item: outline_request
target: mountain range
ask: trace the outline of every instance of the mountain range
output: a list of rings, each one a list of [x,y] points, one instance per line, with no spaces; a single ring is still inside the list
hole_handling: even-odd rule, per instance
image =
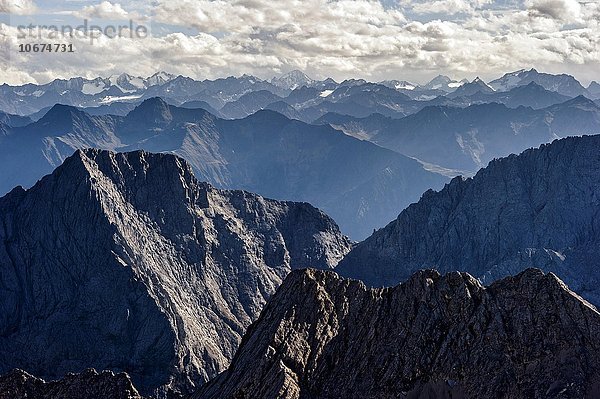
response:
[[[29,187],[42,176],[50,172],[77,149],[90,147],[123,151],[143,149],[148,151],[177,153],[189,162],[198,178],[221,188],[245,189],[271,198],[309,202],[326,211],[339,223],[343,231],[354,239],[366,238],[375,228],[381,227],[429,188],[440,188],[448,180],[444,176],[427,171],[418,162],[397,153],[354,138],[325,125],[317,126],[289,119],[278,113],[264,110],[242,120],[222,120],[201,109],[189,109],[172,106],[157,97],[145,101],[124,117],[107,115],[92,116],[73,107],[56,105],[42,119],[25,127],[12,129],[0,139],[0,192],[5,192],[18,185]]]
[[[191,392],[193,398],[372,398],[395,396],[448,398],[509,397],[594,398],[599,392],[600,364],[596,346],[600,316],[595,307],[567,288],[562,279],[592,303],[599,303],[597,270],[600,193],[600,135],[568,138],[492,162],[472,178],[455,178],[440,192],[428,191],[393,222],[353,248],[329,217],[307,204],[272,201],[247,192],[218,190],[196,180],[189,165],[176,156],[136,152],[120,154],[97,150],[79,151],[28,191],[17,187],[0,200],[0,293],[1,299],[0,374],[17,367],[54,382],[47,383],[17,369],[0,378],[0,386],[41,399],[58,391],[67,398],[75,392],[105,392],[137,398],[137,391],[154,398]],[[346,280],[329,271],[299,270],[308,266],[335,271],[371,284],[398,287],[369,289],[359,281]],[[83,372],[88,367],[128,373],[131,377],[107,373]],[[153,112],[159,122],[167,116]],[[70,371],[84,374],[63,376]]]
[[[248,75],[203,81],[161,72],[145,79],[125,74],[105,78],[56,80],[44,85],[0,86],[0,399],[144,399],[524,398],[597,398],[600,392],[600,271],[600,85],[592,81],[586,88],[573,77],[523,69],[491,81],[456,79],[441,75],[423,85],[396,78],[385,81],[314,79],[297,70],[267,80]]]
[[[460,174],[471,176],[494,159],[525,150],[561,137],[600,133],[600,105],[581,96],[539,109],[521,106],[513,108],[495,102],[458,107],[445,105],[428,106],[409,116],[398,119],[376,113],[360,118],[329,112],[311,124],[283,116],[279,111],[293,117],[296,109],[279,100],[277,111],[261,110],[245,118],[232,120],[222,119],[202,109],[186,108],[208,104],[201,102],[191,103],[186,107],[176,107],[159,98],[148,99],[124,115],[92,115],[73,107],[56,105],[37,121],[24,126],[26,118],[16,123],[17,127],[4,126],[0,138],[0,169],[5,172],[0,178],[0,192],[6,192],[16,185],[30,186],[42,176],[49,173],[76,149],[92,147],[116,151],[144,150],[176,153],[190,162],[198,178],[209,182],[219,188],[248,190],[275,199],[311,202],[332,216],[353,240],[365,239],[374,229],[382,227],[429,188],[439,189],[449,178]],[[228,104],[228,109],[253,111],[246,99],[265,95],[264,105],[276,96],[267,91],[258,91],[243,96],[237,101]],[[351,91],[368,103],[370,98],[362,94],[363,84],[336,89],[330,96],[344,96]],[[542,99],[535,93],[551,93],[531,83],[511,90],[518,93],[531,92],[533,98]]]
[[[61,378],[68,372],[80,372],[90,367],[128,373],[137,388],[145,395],[160,397],[168,392],[188,392],[227,367],[247,326],[258,317],[264,303],[291,270],[309,267],[331,269],[349,251],[350,244],[330,218],[309,204],[273,201],[244,191],[222,191],[197,180],[186,162],[172,155],[137,152],[117,154],[99,150],[86,150],[77,152],[28,191],[18,187],[0,199],[0,375],[18,367],[43,378]]]
[[[366,118],[358,118],[330,115],[320,119],[315,123],[327,123],[355,137],[368,140],[376,144],[433,165],[452,170],[460,170],[469,175],[486,166],[491,160],[513,153],[517,154],[528,148],[535,147],[558,138],[588,134],[600,134],[600,107],[594,102],[582,96],[539,109],[520,106],[515,109],[495,102],[471,105],[465,108],[450,106],[429,106],[414,114],[401,119],[384,118],[380,115],[372,115]],[[529,89],[537,90],[535,86],[530,85],[514,90]]]
[[[545,73],[541,73],[533,68],[529,70],[522,70],[506,74],[501,78],[494,80],[489,83],[490,87],[497,91],[504,91],[509,90],[515,87],[526,85],[534,82],[548,90],[570,97],[576,97],[581,95],[589,97],[590,93],[572,75],[562,74],[557,75]]]
[[[537,106],[535,96],[523,96],[515,100],[499,94],[532,83],[567,99],[582,95],[592,99],[600,98],[600,90],[597,82],[591,82],[587,89],[572,76],[541,73],[533,69],[513,72],[487,83],[478,78],[470,82],[465,79],[458,81],[442,75],[423,85],[400,80],[391,80],[375,83],[360,79],[349,79],[340,83],[332,79],[316,80],[297,70],[269,80],[265,80],[249,75],[208,80],[196,80],[186,77],[160,72],[148,78],[136,77],[126,74],[104,78],[87,79],[79,77],[66,80],[56,80],[43,85],[29,84],[18,86],[0,85],[0,111],[24,116],[36,114],[58,103],[83,108],[96,108],[95,113],[108,114],[120,108],[110,106],[115,103],[132,103],[136,105],[148,98],[161,97],[176,106],[190,102],[205,102],[215,111],[223,111],[219,116],[226,118],[244,117],[279,101],[284,101],[297,110],[302,121],[311,122],[329,112],[337,112],[361,118],[375,112],[394,117],[402,117],[418,111],[428,105],[452,104],[460,107],[470,103],[465,97],[484,94],[497,95],[493,101],[499,100],[506,104],[512,104]],[[243,96],[262,91],[254,97],[246,98],[236,105],[228,104],[238,102]],[[297,101],[299,93],[306,97],[302,103]]]

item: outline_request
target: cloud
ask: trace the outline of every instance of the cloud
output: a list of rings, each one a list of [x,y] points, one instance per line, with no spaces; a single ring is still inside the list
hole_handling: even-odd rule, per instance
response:
[[[413,1],[407,2],[406,6],[410,7],[412,12],[419,14],[441,14],[452,15],[462,13],[473,13],[478,8],[482,7],[482,6],[491,2],[491,0],[438,0],[434,1],[421,1],[417,2]]]
[[[19,15],[27,15],[32,14],[36,12],[37,8],[35,4],[32,0],[0,0],[0,13],[12,14]]]
[[[269,31],[278,30],[287,25],[298,25],[315,27],[342,26],[354,25],[353,29],[367,25],[380,27],[406,21],[400,10],[394,9],[385,9],[379,1],[373,0],[340,0],[336,1],[318,0],[282,0],[278,1],[258,0],[186,0],[164,1],[158,3],[154,16],[155,20],[163,23],[193,27],[205,32],[251,33],[257,30],[265,30]]]
[[[81,18],[98,19],[122,20],[129,19],[134,19],[135,17],[129,13],[118,3],[112,3],[108,1],[104,1],[98,4],[86,6],[80,10],[74,13],[76,15]]]
[[[85,74],[89,77],[125,72],[148,76],[158,69],[202,79],[247,73],[265,78],[294,69],[301,69],[316,77],[332,77],[339,80],[352,77],[380,80],[392,78],[423,81],[439,73],[472,79],[479,74],[484,78],[493,78],[507,71],[532,67],[542,70],[571,73],[586,79],[598,79],[597,72],[600,68],[600,6],[595,3],[581,3],[578,8],[561,0],[559,6],[571,10],[568,18],[556,18],[556,0],[532,0],[527,6],[498,8],[496,4],[481,0],[468,2],[464,13],[415,17],[412,7],[425,2],[407,4],[395,1],[396,7],[383,6],[380,2],[367,0],[280,0],[276,2],[263,0],[161,0],[153,10],[154,22],[170,27],[167,33],[145,39],[119,38],[103,38],[92,45],[87,40],[75,40],[76,54],[72,56],[19,54],[12,51],[10,61],[0,61],[4,79],[13,83],[32,81],[44,82],[54,77],[68,77]],[[105,16],[109,9],[118,17],[134,7],[129,1],[116,4],[106,2],[83,8]],[[15,49],[14,28],[5,27],[9,47]],[[426,6],[438,7],[440,0],[426,2]],[[197,30],[193,33],[186,28],[190,26]]]
[[[576,0],[528,0],[526,4],[531,12],[535,15],[552,18],[556,20],[571,21],[577,21],[581,16],[581,4]]]

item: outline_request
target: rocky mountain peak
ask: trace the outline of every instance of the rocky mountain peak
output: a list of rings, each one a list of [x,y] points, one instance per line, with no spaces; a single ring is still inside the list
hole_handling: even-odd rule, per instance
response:
[[[85,112],[80,110],[75,107],[61,104],[57,104],[51,107],[38,122],[39,124],[43,124],[47,125],[49,124],[63,126],[72,126],[77,118],[80,118],[86,115]]]
[[[279,77],[275,77],[270,82],[276,86],[291,90],[301,87],[309,85],[314,81],[303,72],[299,70],[293,70]]]
[[[596,98],[600,96],[600,83],[596,82],[597,81],[592,81],[587,88],[587,89],[590,94]]]
[[[447,76],[443,75],[438,75],[429,82],[428,81],[428,85],[445,84],[449,83],[453,80]]]
[[[435,268],[444,272],[455,270],[466,271],[486,282],[517,273],[528,267],[536,267],[556,274],[585,298],[596,304],[600,304],[600,295],[596,283],[600,278],[598,271],[598,248],[600,225],[598,214],[600,202],[596,193],[600,190],[599,136],[584,136],[564,139],[515,155],[495,160],[470,179],[455,178],[440,192],[428,191],[419,202],[408,207],[390,224],[356,246],[340,264],[336,270],[346,276],[361,279],[367,283],[378,286],[392,285],[404,280],[417,270],[424,268]]]
[[[163,71],[159,71],[154,74],[146,79],[146,82],[148,86],[162,85],[176,78],[178,76]]]
[[[438,398],[509,397],[592,397],[599,392],[598,379],[600,372],[599,350],[586,345],[600,337],[600,314],[570,291],[556,276],[536,270],[527,270],[517,276],[504,279],[485,289],[473,276],[456,272],[441,275],[433,270],[419,271],[398,287],[382,289],[368,289],[360,282],[342,279],[332,272],[305,270],[291,273],[266,307],[260,318],[248,331],[230,368],[194,395],[196,399],[260,397],[264,399],[313,397],[326,398],[434,397]]]
[[[219,190],[196,180],[186,162],[173,155],[141,152],[119,153],[91,149],[78,151],[51,174],[45,177],[29,190],[14,190],[0,200],[0,271],[0,286],[12,286],[10,291],[0,290],[0,374],[18,367],[43,378],[58,379],[68,372],[80,372],[89,367],[127,372],[144,395],[160,395],[170,391],[185,392],[220,372],[228,365],[246,327],[257,318],[265,302],[292,269],[303,267],[331,268],[349,251],[350,244],[330,218],[309,204],[269,200],[248,192]]]
[[[152,201],[160,202],[159,192],[153,191],[159,186],[172,197],[179,197],[187,203],[194,204],[198,197],[213,189],[209,184],[197,181],[189,164],[181,158],[168,154],[155,154],[140,150],[127,153],[116,153],[108,151],[90,148],[76,151],[74,155],[66,160],[60,169],[76,170],[79,166],[83,166],[95,189],[105,182],[101,179],[109,179],[126,199],[136,200],[135,196],[141,199],[140,190],[148,193],[143,199],[148,202]],[[208,207],[208,203],[202,203],[203,207]],[[163,204],[164,208],[172,204]]]
[[[128,114],[128,117],[132,119],[142,121],[146,123],[165,124],[173,120],[173,116],[169,104],[159,97],[153,97],[144,101]]]
[[[581,107],[585,108],[590,109],[600,110],[600,107],[592,100],[582,95],[573,98],[563,103],[562,104],[563,107],[575,107],[579,108]],[[557,108],[556,105],[555,108]]]
[[[506,74],[500,78],[490,82],[490,86],[499,91],[506,91],[518,86],[526,85],[533,81],[544,87],[547,90],[556,92],[571,97],[588,94],[586,90],[573,76],[565,74],[552,74],[540,72],[533,68],[526,71],[519,71]]]

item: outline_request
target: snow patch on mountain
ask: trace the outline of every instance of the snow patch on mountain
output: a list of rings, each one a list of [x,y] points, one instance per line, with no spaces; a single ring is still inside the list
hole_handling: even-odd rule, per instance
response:
[[[85,84],[84,82],[82,89],[81,88],[82,93],[89,95],[94,95],[100,93],[105,90],[107,89],[107,88],[104,83],[98,82],[86,82]]]
[[[109,104],[118,101],[129,101],[138,99],[142,97],[141,93],[138,95],[116,96],[107,96],[100,100],[100,104]]]

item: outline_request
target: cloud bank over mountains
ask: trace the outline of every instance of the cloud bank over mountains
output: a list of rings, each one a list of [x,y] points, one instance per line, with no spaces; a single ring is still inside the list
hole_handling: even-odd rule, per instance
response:
[[[160,69],[201,79],[246,73],[266,78],[294,69],[301,69],[316,77],[330,76],[339,79],[361,77],[372,80],[399,78],[422,82],[442,71],[461,77],[474,78],[476,74],[488,79],[498,77],[503,71],[533,67],[550,72],[567,72],[586,82],[597,78],[596,72],[600,67],[600,3],[574,0],[437,0],[433,1],[373,0],[281,0],[276,2],[264,0],[161,0],[150,6],[136,0],[91,2],[75,1],[54,2],[21,0],[0,0],[0,12],[10,16],[0,20],[0,66],[3,70],[3,82],[14,84],[29,82],[43,83],[58,77],[72,77],[86,70],[90,77],[125,72],[148,75]],[[35,39],[18,39],[17,24],[33,22],[40,25],[81,24],[83,18],[97,25],[118,24],[130,19],[149,28],[151,35],[143,40],[123,32],[122,37],[110,38],[102,35],[92,42],[89,37],[68,38],[76,47],[76,54],[26,54],[17,52],[18,45]]]

